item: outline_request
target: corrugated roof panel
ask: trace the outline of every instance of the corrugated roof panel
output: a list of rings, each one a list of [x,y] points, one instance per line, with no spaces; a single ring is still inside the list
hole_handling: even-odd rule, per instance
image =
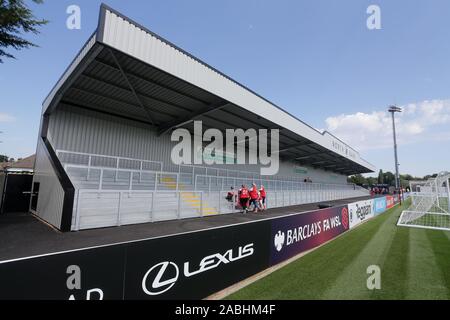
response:
[[[62,101],[67,101],[71,102],[75,104],[84,105],[91,108],[96,107],[100,107],[103,111],[107,111],[110,109],[117,113],[125,115],[137,115],[144,118],[147,117],[145,113],[141,108],[126,104],[118,102],[114,100],[109,100],[72,88],[71,88],[64,97]]]
[[[129,110],[136,109],[142,109],[134,94],[125,87],[121,88],[104,82],[100,80],[103,75],[97,75],[98,79],[89,78],[89,74],[86,74],[79,77],[72,87],[72,91],[76,90],[78,95],[81,91],[83,94],[83,101],[102,106],[110,104],[119,105],[124,105],[128,108],[123,110],[125,116]],[[180,111],[186,111],[186,109],[181,109],[171,105],[152,99],[152,98],[139,95],[141,102],[150,109],[155,119],[158,119],[158,123],[163,123],[172,120],[180,115]],[[77,98],[67,93],[72,99]]]
[[[280,132],[280,147],[287,146],[303,141],[313,141],[316,145],[294,148],[285,154],[291,155],[322,152],[333,153],[332,155],[318,154],[315,158],[326,159],[334,159],[361,167],[360,163],[368,168],[372,166],[358,156],[359,154],[341,141],[328,133],[320,133],[253,92],[209,66],[145,29],[129,21],[120,15],[104,7],[105,25],[101,27],[99,41],[107,45],[97,56],[98,50],[92,50],[92,59],[86,58],[82,76],[79,71],[73,75],[74,83],[62,98],[73,103],[84,107],[131,118],[148,119],[147,112],[142,108],[141,104],[148,108],[155,123],[160,126],[204,109],[206,105],[219,105],[228,102],[235,104],[198,118],[205,120],[204,127],[230,128],[283,128]],[[119,62],[127,77],[123,75],[112,56],[111,51]],[[129,87],[129,81],[138,94],[139,100]],[[82,50],[86,56],[89,52],[90,39],[86,48]],[[63,82],[67,80],[71,72],[63,75]],[[78,64],[81,60],[77,57],[73,63]]]
[[[184,97],[169,90],[158,86],[153,85],[150,83],[133,79],[133,85],[135,86],[135,90],[139,92],[145,92],[147,95],[157,99],[165,101],[175,106],[179,106],[184,111],[192,112],[205,106],[197,101]]]
[[[368,169],[373,169],[372,165],[360,157],[358,153],[337,138],[327,132],[321,133],[262,97],[199,60],[191,56],[172,44],[131,21],[122,15],[106,7],[103,7],[104,23],[102,27],[103,35],[101,41],[141,61],[153,66],[202,89],[226,100],[251,112],[259,114],[264,118],[272,120],[293,133],[315,142],[338,154],[350,159],[354,162],[364,164]],[[136,44],[129,42],[135,35],[139,36],[140,41],[152,43],[150,52],[145,52],[136,48]],[[116,27],[121,32],[115,32]]]
[[[126,59],[122,59],[123,64],[123,68],[129,71],[134,74],[139,75],[142,79],[146,79],[157,83],[161,83],[180,92],[185,95],[189,95],[197,99],[206,103],[211,104],[217,97],[201,89],[197,88],[191,84],[185,82],[180,80],[157,69],[139,61],[133,60],[128,57]]]

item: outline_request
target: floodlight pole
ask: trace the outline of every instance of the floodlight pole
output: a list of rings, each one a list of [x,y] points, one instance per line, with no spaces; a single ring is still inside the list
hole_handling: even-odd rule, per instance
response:
[[[393,136],[394,146],[395,166],[395,185],[398,192],[400,185],[399,171],[398,164],[397,146],[396,137],[395,118],[395,113],[398,112],[402,112],[402,109],[398,107],[394,106],[390,106],[388,110],[391,113],[392,117]]]

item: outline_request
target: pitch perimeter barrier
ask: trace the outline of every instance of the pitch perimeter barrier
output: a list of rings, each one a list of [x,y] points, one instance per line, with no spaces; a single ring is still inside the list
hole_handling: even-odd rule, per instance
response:
[[[350,229],[351,229],[357,226],[361,223],[383,213],[401,201],[398,195],[388,195],[367,200],[360,201],[348,204],[349,216],[350,224],[349,222]],[[402,197],[406,200],[409,195],[410,194],[406,194]]]
[[[318,246],[334,238],[349,229],[349,222],[347,205],[344,206],[334,207],[312,212],[279,218],[272,221],[271,226],[271,238],[273,242],[271,246],[270,262],[272,266],[303,252]]]
[[[356,226],[364,221],[374,217],[374,203],[375,203],[374,199],[369,199],[371,200],[366,200],[352,203],[348,204],[349,216],[350,224],[350,228],[352,228]]]
[[[307,250],[314,248],[338,236],[363,221],[381,213],[381,209],[387,210],[385,204],[387,196],[336,207],[210,229],[154,238],[49,254],[0,262],[0,299],[197,299],[201,299]]]

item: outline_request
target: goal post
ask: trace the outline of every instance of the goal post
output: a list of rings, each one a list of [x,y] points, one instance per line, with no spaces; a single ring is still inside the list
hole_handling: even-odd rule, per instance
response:
[[[399,226],[403,226],[450,231],[450,172],[442,172],[435,178],[431,178],[426,181],[420,182],[414,182],[414,188],[410,195],[411,201],[410,207],[402,212],[397,224]]]

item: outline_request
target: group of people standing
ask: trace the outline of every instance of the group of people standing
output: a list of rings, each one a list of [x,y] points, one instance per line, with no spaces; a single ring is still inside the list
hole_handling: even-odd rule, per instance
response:
[[[265,189],[262,184],[259,190],[254,182],[249,190],[246,185],[242,185],[237,194],[236,195],[232,186],[227,196],[227,200],[234,203],[236,201],[242,209],[242,211],[245,215],[250,209],[254,212],[262,211],[266,209],[266,200],[267,194]]]
[[[370,189],[370,192],[371,196],[378,195],[382,195],[389,194],[389,189],[385,187],[374,187]]]

